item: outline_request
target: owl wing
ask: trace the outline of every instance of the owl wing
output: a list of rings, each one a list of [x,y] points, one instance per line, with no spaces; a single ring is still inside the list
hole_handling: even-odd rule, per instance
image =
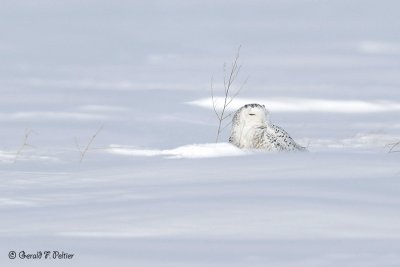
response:
[[[285,130],[278,126],[270,124],[266,133],[266,138],[270,139],[270,143],[274,144],[276,150],[307,150],[303,147],[297,144],[290,136]]]

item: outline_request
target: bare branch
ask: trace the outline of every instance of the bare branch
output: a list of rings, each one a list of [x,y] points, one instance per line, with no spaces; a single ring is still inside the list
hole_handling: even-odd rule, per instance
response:
[[[227,109],[234,99],[241,91],[243,89],[249,78],[248,76],[236,91],[234,89],[234,84],[236,80],[240,73],[242,66],[239,62],[241,45],[237,50],[236,54],[228,72],[226,68],[227,64],[224,62],[223,69],[223,92],[224,100],[218,108],[219,104],[217,102],[214,93],[215,90],[213,84],[213,76],[211,82],[211,95],[214,113],[216,114],[218,121],[218,127],[216,139],[216,142],[218,142],[220,134],[230,123],[222,127],[223,122],[228,118],[232,116],[233,112],[227,115],[226,114]]]
[[[247,82],[249,78],[249,75],[244,82],[242,84],[238,90],[231,96],[226,105],[228,107],[234,99],[242,90],[247,83]]]
[[[221,132],[225,130],[226,128],[232,124],[232,121],[229,122],[224,126],[221,128]]]
[[[389,153],[395,153],[400,152],[400,150],[395,150],[396,147],[400,146],[400,141],[390,144],[386,145],[391,147],[390,148],[388,152]]]
[[[224,120],[232,116],[234,112],[233,112],[229,113],[229,114],[224,116],[223,119]]]
[[[27,147],[34,147],[28,143],[28,140],[31,134],[34,133],[36,133],[31,129],[26,129],[25,131],[24,138],[22,144],[17,151],[13,162],[14,164],[18,160],[21,155],[23,150]]]
[[[211,77],[211,85],[210,83],[211,93],[212,99],[213,109],[216,115],[219,120],[221,119],[217,110],[216,103],[216,101],[214,97],[214,92],[213,81],[213,77]]]
[[[224,83],[225,93],[226,91],[227,86],[226,75],[226,61],[223,65],[223,72],[224,76],[223,81],[224,79]]]
[[[95,133],[96,134],[93,134],[91,138],[87,144],[82,150],[80,147],[77,138],[75,138],[75,142],[78,149],[80,153],[80,163],[82,162],[85,156],[89,150],[94,150],[91,147],[92,144],[98,135],[102,130],[104,125],[102,124]]]
[[[243,82],[237,91],[232,97],[233,98],[237,96],[242,90],[247,83],[250,77],[251,76],[247,76],[247,77]]]

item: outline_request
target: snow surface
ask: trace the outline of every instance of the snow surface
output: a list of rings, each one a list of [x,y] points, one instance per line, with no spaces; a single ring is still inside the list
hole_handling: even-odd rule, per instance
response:
[[[400,26],[398,1],[319,1],[315,0],[195,1],[62,1],[37,0],[33,1],[2,1],[0,12],[0,209],[0,266],[172,266],[377,267],[400,267],[400,152],[388,153],[392,144],[400,140]],[[229,128],[223,132],[220,143],[214,144],[217,128],[210,98],[210,80],[212,75],[216,91],[221,90],[223,63],[232,59],[240,43],[242,67],[238,83],[251,75],[244,89],[230,107],[230,111],[248,102],[263,103],[270,110],[272,122],[284,128],[300,144],[308,148],[309,153],[274,153],[240,150],[227,143]],[[47,250],[57,250],[76,254],[72,260],[9,260],[8,254],[10,250],[31,253]],[[101,128],[81,162],[80,153]]]
[[[248,98],[242,99],[238,97],[228,106],[229,110],[235,110],[249,103],[256,103],[263,104],[275,112],[319,112],[342,113],[370,113],[381,112],[400,111],[400,102],[384,101],[337,100],[317,99],[286,98],[274,99],[275,98],[264,99],[256,98],[250,99]],[[213,108],[212,103],[212,97],[188,102],[190,104],[211,109]],[[224,101],[224,97],[214,97],[215,104],[219,106],[223,105]]]
[[[235,156],[244,155],[247,153],[228,143],[212,143],[210,144],[200,144],[188,145],[172,149],[163,150],[127,148],[127,147],[115,145],[111,145],[106,151],[107,151],[113,154],[123,155],[142,156],[157,156],[159,155],[166,156],[169,158],[205,158],[214,157]]]

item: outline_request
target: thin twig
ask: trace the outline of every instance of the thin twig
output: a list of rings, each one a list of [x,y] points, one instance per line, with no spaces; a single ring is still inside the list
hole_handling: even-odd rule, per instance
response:
[[[22,145],[20,147],[17,151],[14,159],[13,163],[17,163],[16,162],[21,155],[22,151],[27,147],[34,147],[28,143],[28,140],[31,134],[35,132],[31,129],[26,129]]]
[[[225,130],[226,128],[232,124],[232,121],[228,122],[225,126],[222,127],[221,131]]]
[[[244,81],[236,91],[233,91],[233,86],[241,70],[242,65],[239,64],[240,52],[241,46],[239,46],[234,59],[231,65],[229,72],[228,73],[226,67],[228,65],[224,62],[223,69],[224,76],[223,79],[223,84],[224,88],[223,92],[224,100],[219,110],[218,108],[218,104],[214,94],[213,77],[211,79],[211,95],[214,113],[216,114],[218,121],[218,128],[216,138],[216,142],[219,142],[219,137],[221,133],[229,124],[222,127],[223,122],[233,114],[233,113],[226,115],[227,109],[234,99],[241,91],[247,82],[249,77]]]
[[[386,145],[391,147],[390,148],[388,152],[389,153],[395,153],[400,152],[400,150],[395,150],[396,147],[400,146],[400,141],[390,144]]]
[[[210,87],[211,89],[211,93],[212,99],[213,109],[216,115],[219,120],[221,119],[218,113],[216,105],[216,101],[214,97],[213,79],[213,77],[211,77],[211,83]]]
[[[89,150],[94,150],[91,147],[92,144],[98,135],[102,130],[104,125],[102,124],[98,129],[94,135],[92,135],[91,139],[89,141],[86,146],[82,149],[81,148],[78,142],[78,140],[79,139],[75,138],[75,143],[80,153],[80,163],[82,162],[85,156]]]

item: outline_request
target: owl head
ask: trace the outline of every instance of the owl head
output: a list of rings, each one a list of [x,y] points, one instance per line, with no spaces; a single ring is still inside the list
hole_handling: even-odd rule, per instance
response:
[[[235,112],[234,116],[232,120],[232,124],[231,135],[229,139],[229,142],[239,147],[243,147],[243,140],[247,138],[247,134],[249,130],[256,128],[260,126],[263,126],[269,123],[269,113],[264,105],[256,104],[246,104]]]
[[[233,126],[244,125],[251,127],[252,126],[264,125],[264,124],[268,123],[269,117],[269,113],[265,107],[264,105],[256,104],[247,104],[237,110],[233,118],[232,123]]]

